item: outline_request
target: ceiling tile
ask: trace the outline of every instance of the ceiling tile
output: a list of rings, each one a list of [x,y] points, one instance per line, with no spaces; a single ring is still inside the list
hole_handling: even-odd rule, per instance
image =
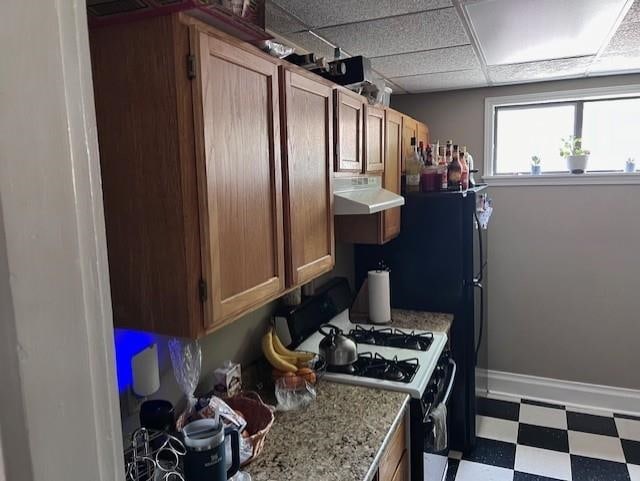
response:
[[[595,55],[604,43],[624,8],[628,0],[478,0],[466,4],[465,8],[488,65],[503,65],[538,61],[561,58],[568,58]]]
[[[395,77],[461,70],[480,68],[480,64],[471,45],[462,46],[419,52],[372,58],[372,67],[387,77]]]
[[[400,15],[451,6],[451,0],[380,0],[375,2],[359,0],[324,0],[320,1],[298,0],[275,0],[275,2],[287,11],[293,13],[310,27],[322,27],[382,18],[396,15]]]
[[[309,29],[305,25],[281,8],[275,5],[271,1],[267,1],[265,5],[265,24],[267,29],[280,34],[285,34],[291,32],[301,31]]]
[[[350,53],[359,54],[369,57],[374,57],[469,44],[469,39],[454,8],[444,9],[341,26],[318,29],[317,32]]]
[[[398,85],[409,93],[427,92],[437,90],[449,90],[488,86],[483,72],[479,69],[471,70],[420,75],[406,77],[392,78],[390,80]]]
[[[509,65],[493,66],[488,67],[489,76],[491,81],[497,83],[514,83],[547,80],[581,76],[586,70],[594,59],[594,56],[589,56],[565,59],[558,59]]]
[[[627,23],[640,22],[640,0],[635,0],[630,9],[627,13],[622,23]]]
[[[330,59],[334,59],[334,50],[332,46],[321,40],[316,36],[308,32],[299,32],[297,33],[289,33],[283,36],[296,45],[310,52],[314,53],[319,57],[327,57]]]
[[[640,53],[636,50],[634,51],[630,51],[612,54],[604,55],[597,59],[591,67],[590,72],[594,74],[604,74],[627,73],[640,70]]]
[[[607,54],[623,52],[635,50],[637,55],[640,55],[640,22],[635,22],[633,23],[625,23],[620,26],[612,38],[604,53]]]

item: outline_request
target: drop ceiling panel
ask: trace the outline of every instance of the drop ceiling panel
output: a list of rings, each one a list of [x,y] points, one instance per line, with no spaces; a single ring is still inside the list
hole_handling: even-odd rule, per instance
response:
[[[488,73],[491,81],[495,83],[522,83],[535,81],[548,80],[563,78],[578,77],[584,75],[587,69],[590,65],[595,57],[593,56],[566,59],[559,59],[510,65],[492,66],[488,67]]]
[[[326,57],[329,59],[334,59],[334,50],[332,46],[318,38],[318,37],[308,32],[301,32],[297,33],[290,33],[285,35],[286,38],[296,45],[310,52],[314,53],[319,57]]]
[[[624,23],[640,22],[640,0],[635,0],[630,9],[627,13],[624,19]]]
[[[628,73],[636,71],[640,71],[640,56],[637,51],[630,51],[620,53],[600,56],[592,66],[590,70],[590,74],[606,74],[623,72]]]
[[[625,23],[620,26],[611,40],[604,52],[604,54],[618,53],[622,52],[635,51],[636,55],[640,55],[640,22],[633,23]]]
[[[305,23],[311,27],[322,27],[382,18],[451,6],[451,0],[386,0],[374,1],[352,0],[324,0],[320,1],[298,0],[275,0],[275,2],[286,10],[293,13]]]
[[[468,37],[454,8],[438,10],[340,26],[318,29],[317,32],[335,44],[354,54],[359,54],[369,57],[374,57],[462,45],[470,43]]]
[[[267,1],[265,5],[265,24],[267,29],[273,32],[276,32],[280,34],[285,34],[291,32],[301,31],[309,29],[304,24],[282,9],[275,5],[271,1]]]
[[[577,57],[597,54],[626,4],[625,0],[480,0],[464,6],[467,12],[488,65],[500,65],[570,57]]]
[[[480,69],[472,70],[430,74],[396,78],[390,80],[397,84],[409,93],[425,92],[439,90],[449,90],[488,86],[485,77]]]
[[[397,77],[460,70],[480,68],[480,64],[473,49],[470,45],[462,46],[419,52],[380,57],[371,59],[372,67],[386,77]]]

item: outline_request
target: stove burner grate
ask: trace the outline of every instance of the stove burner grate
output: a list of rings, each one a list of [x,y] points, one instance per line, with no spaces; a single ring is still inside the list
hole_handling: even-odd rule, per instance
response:
[[[409,332],[395,328],[387,328],[377,329],[373,327],[369,329],[357,326],[349,332],[349,336],[358,344],[364,344],[384,346],[423,351],[428,351],[433,341],[433,333],[429,332],[425,332],[417,333],[413,330]]]
[[[413,379],[419,367],[419,362],[417,358],[399,360],[395,355],[393,359],[387,359],[377,353],[373,354],[369,352],[359,354],[357,361],[354,364],[354,370],[353,375],[360,377],[366,377],[397,382],[410,383]]]

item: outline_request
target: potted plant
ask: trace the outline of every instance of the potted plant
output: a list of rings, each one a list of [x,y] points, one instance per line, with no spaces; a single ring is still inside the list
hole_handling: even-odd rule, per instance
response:
[[[625,172],[630,173],[632,173],[636,171],[636,165],[635,158],[628,158],[625,165]]]
[[[590,151],[582,148],[582,139],[570,136],[566,139],[562,139],[562,145],[560,149],[560,155],[566,159],[568,170],[574,174],[583,174],[586,170],[587,164]]]
[[[539,156],[535,155],[531,157],[531,174],[534,175],[540,175],[541,173],[541,160]]]

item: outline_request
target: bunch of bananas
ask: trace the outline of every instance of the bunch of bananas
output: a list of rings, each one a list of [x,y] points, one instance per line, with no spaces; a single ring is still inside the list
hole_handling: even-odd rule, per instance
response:
[[[262,348],[264,355],[267,360],[274,368],[273,374],[274,378],[292,375],[297,375],[303,377],[308,381],[314,383],[316,378],[315,373],[308,366],[309,362],[313,360],[315,356],[313,353],[296,351],[292,351],[286,348],[271,327],[263,337],[262,342]]]

